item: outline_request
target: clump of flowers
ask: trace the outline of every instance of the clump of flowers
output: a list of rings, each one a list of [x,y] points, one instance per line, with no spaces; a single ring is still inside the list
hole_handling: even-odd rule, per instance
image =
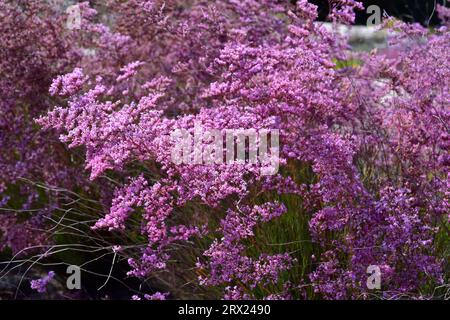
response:
[[[31,288],[36,290],[36,291],[40,293],[44,293],[47,292],[47,286],[54,277],[55,276],[55,272],[54,271],[50,271],[47,275],[40,279],[32,280],[31,281]]]

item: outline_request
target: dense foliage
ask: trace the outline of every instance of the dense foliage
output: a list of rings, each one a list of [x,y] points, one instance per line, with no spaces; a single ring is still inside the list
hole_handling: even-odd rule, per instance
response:
[[[0,111],[0,204],[0,245],[16,256],[35,254],[38,260],[50,259],[66,238],[54,237],[55,224],[64,220],[79,232],[81,218],[90,228],[78,233],[128,261],[130,276],[150,280],[161,292],[141,292],[133,298],[152,299],[198,297],[237,299],[312,299],[424,298],[441,297],[448,291],[449,152],[450,9],[438,6],[442,26],[432,29],[387,18],[381,27],[388,33],[388,48],[362,52],[351,51],[345,36],[335,31],[337,24],[351,24],[360,4],[352,0],[330,0],[329,26],[317,21],[317,6],[302,0],[293,5],[289,1],[115,0],[79,4],[80,28],[66,28],[67,15],[59,7],[40,1],[0,1]],[[239,129],[280,130],[280,172],[265,176],[255,163],[174,164],[170,155],[175,143],[170,134],[177,129],[193,131]],[[382,288],[371,291],[366,284],[368,267],[375,265],[381,269]],[[46,284],[55,276],[53,272],[31,285],[44,293]],[[72,196],[91,204],[82,207]],[[86,243],[82,236],[71,241]],[[189,283],[183,292],[179,283]]]

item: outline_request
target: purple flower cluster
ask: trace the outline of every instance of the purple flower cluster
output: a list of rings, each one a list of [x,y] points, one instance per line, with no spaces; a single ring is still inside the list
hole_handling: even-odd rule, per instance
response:
[[[55,272],[54,271],[50,271],[47,275],[40,279],[32,280],[31,283],[31,288],[37,290],[37,292],[42,293],[48,292],[47,291],[47,286],[50,281],[54,278],[55,274]]]
[[[205,285],[212,285],[229,284],[237,281],[242,284],[247,284],[249,288],[253,288],[259,284],[266,285],[270,283],[277,283],[280,272],[288,270],[293,261],[288,254],[270,255],[262,254],[256,259],[245,255],[245,247],[241,241],[253,236],[253,230],[256,225],[261,222],[266,222],[277,217],[285,213],[286,209],[283,205],[272,203],[267,203],[261,206],[240,208],[236,211],[228,210],[226,217],[222,220],[218,231],[224,235],[220,240],[215,240],[208,250],[202,254],[207,258],[206,263],[198,262],[196,267],[203,271],[208,268],[208,277],[200,276],[199,281]]]

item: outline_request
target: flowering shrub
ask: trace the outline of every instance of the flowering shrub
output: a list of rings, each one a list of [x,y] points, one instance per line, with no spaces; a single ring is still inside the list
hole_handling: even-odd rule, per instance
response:
[[[66,34],[63,24],[64,18],[55,14],[54,10],[38,1],[1,1],[0,6],[0,18],[2,22],[0,28],[0,67],[2,74],[0,81],[0,143],[2,150],[0,154],[0,199],[1,207],[10,208],[1,214],[0,223],[1,236],[0,245],[1,250],[5,246],[11,248],[13,253],[18,253],[23,249],[48,243],[51,239],[41,232],[48,216],[52,214],[57,206],[57,199],[49,190],[44,193],[25,181],[30,180],[67,188],[72,186],[75,179],[73,167],[67,165],[70,159],[55,136],[38,130],[34,124],[34,118],[52,106],[51,102],[48,98],[48,88],[53,78],[63,71],[68,70],[79,60],[76,50],[69,45],[71,39],[70,34]],[[31,218],[29,212],[33,212]]]
[[[72,189],[79,185],[102,187],[101,180],[114,177],[118,183],[106,214],[92,225],[92,233],[103,229],[129,235],[114,252],[128,258],[130,276],[149,278],[177,272],[176,258],[191,254],[190,264],[181,268],[194,268],[199,286],[211,289],[211,296],[228,299],[367,298],[430,297],[434,288],[445,285],[449,208],[449,67],[448,8],[438,8],[444,25],[434,31],[390,19],[383,24],[389,35],[389,51],[351,52],[345,37],[317,22],[317,7],[305,1],[223,1],[122,1],[110,0],[94,9],[86,2],[80,4],[81,28],[63,37],[62,21],[50,20],[56,27],[28,26],[32,30],[43,29],[50,34],[35,55],[56,69],[42,71],[45,77],[53,77],[52,84],[25,79],[20,71],[5,80],[0,89],[12,96],[2,102],[2,110],[24,108],[21,114],[10,112],[18,128],[6,119],[1,128],[40,146],[37,150],[22,142],[13,147],[6,134],[0,137],[10,149],[24,150],[21,160],[5,158],[1,175],[5,189],[16,183],[12,177],[28,177]],[[198,131],[235,129],[280,130],[279,173],[263,176],[258,163],[173,163],[171,155],[176,146],[171,134],[179,128],[193,134]],[[40,154],[54,146],[29,138],[56,134],[76,154],[85,150],[85,165],[91,180],[72,180],[78,164],[64,165],[63,157],[45,157],[50,167],[40,171],[44,177],[31,175],[36,165],[41,168]],[[330,0],[329,23],[352,24],[359,2]],[[373,293],[366,284],[368,266],[380,266],[383,286]],[[12,216],[0,220],[6,246],[15,228],[27,228]],[[136,232],[146,243],[138,252],[126,249]],[[7,51],[5,67],[23,58]],[[143,294],[145,299],[165,299],[170,293]],[[23,113],[41,126],[42,130],[36,133]],[[38,91],[44,102],[33,100],[24,93],[28,87],[34,100]],[[22,87],[23,98],[10,89],[13,84]],[[214,145],[209,136],[203,136],[206,147]],[[45,114],[49,100],[58,105]],[[41,16],[29,9],[38,24]],[[9,37],[8,32],[17,32],[7,29],[0,36]],[[29,69],[39,64],[31,60]],[[137,213],[139,226],[133,222]]]

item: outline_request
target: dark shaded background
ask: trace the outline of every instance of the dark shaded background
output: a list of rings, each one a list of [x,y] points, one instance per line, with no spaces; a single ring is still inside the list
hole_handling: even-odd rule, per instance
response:
[[[450,0],[366,0],[368,1],[358,0],[363,3],[366,8],[371,5],[378,5],[382,11],[385,10],[388,15],[397,17],[407,22],[418,22],[425,26],[433,26],[439,24],[439,19],[437,18],[437,14],[434,9],[435,4],[450,6]],[[319,6],[319,19],[323,21],[328,14],[329,9],[328,0],[310,0],[308,1]],[[357,12],[356,20],[356,24],[365,25],[369,15],[363,11]],[[296,0],[291,0],[294,4]]]

